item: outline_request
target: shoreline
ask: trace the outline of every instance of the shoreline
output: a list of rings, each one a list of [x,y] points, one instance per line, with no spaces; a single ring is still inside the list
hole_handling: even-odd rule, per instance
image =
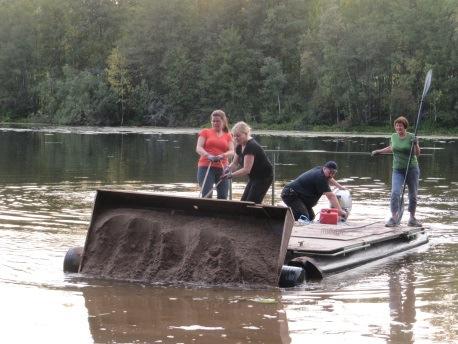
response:
[[[166,127],[138,126],[113,127],[107,126],[100,127],[90,126],[60,126],[37,123],[18,123],[0,122],[0,131],[37,131],[49,133],[64,133],[87,134],[145,134],[143,135],[158,134],[170,135],[173,134],[197,134],[201,128],[184,128],[179,127],[175,128]],[[380,132],[353,132],[325,130],[304,131],[294,130],[281,130],[259,129],[253,128],[253,135],[270,136],[307,137],[334,137],[338,138],[353,137],[365,137],[369,138],[384,137],[389,137],[392,131]],[[458,133],[455,135],[447,133],[428,133],[422,134],[421,131],[418,137],[432,139],[458,139]]]

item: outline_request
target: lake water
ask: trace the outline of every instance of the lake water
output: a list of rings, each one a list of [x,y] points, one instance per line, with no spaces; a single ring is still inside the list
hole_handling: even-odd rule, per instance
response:
[[[456,264],[458,257],[458,176],[458,139],[451,137],[425,137],[420,140],[424,155],[420,159],[421,171],[420,194],[417,216],[429,229],[430,243],[420,248],[292,289],[253,290],[187,286],[156,286],[88,279],[62,273],[63,258],[68,248],[83,245],[91,214],[95,189],[102,188],[145,191],[198,197],[199,191],[196,182],[196,130],[187,129],[165,130],[146,128],[43,128],[25,129],[2,127],[0,131],[0,303],[0,343],[217,343],[302,343],[315,338],[324,342],[355,343],[456,343],[458,339],[458,274]],[[391,163],[391,156],[370,157],[369,152],[388,143],[388,136],[369,136],[302,133],[262,132],[255,136],[266,149],[275,150],[276,176],[274,204],[280,204],[279,195],[282,185],[305,170],[329,160],[335,160],[339,163],[338,181],[350,188],[353,200],[352,219],[385,220],[388,216]],[[238,200],[244,186],[244,180],[236,180],[233,185],[233,198]],[[327,206],[323,199],[317,208]],[[272,202],[270,190],[266,202]]]

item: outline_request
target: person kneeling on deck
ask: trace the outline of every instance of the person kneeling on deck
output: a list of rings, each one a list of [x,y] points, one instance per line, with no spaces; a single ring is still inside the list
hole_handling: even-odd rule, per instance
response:
[[[330,185],[334,186],[340,189],[347,189],[339,184],[334,178],[337,172],[337,163],[333,161],[328,161],[322,166],[315,167],[305,172],[284,187],[281,194],[281,197],[284,203],[291,208],[296,222],[301,216],[305,216],[310,222],[315,218],[315,214],[312,208],[316,205],[323,194],[327,197],[331,204],[332,208],[337,208],[340,216],[345,219],[348,215],[346,211],[342,209],[335,194],[330,190]]]

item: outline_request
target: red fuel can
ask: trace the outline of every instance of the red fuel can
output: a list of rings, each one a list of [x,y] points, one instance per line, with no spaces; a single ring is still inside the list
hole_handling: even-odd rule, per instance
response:
[[[319,222],[322,224],[337,224],[339,219],[338,209],[334,208],[325,208],[320,211],[320,218]]]

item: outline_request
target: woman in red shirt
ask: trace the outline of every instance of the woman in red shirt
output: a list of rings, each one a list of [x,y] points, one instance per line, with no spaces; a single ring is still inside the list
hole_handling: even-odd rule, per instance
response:
[[[217,184],[217,199],[227,199],[229,184],[227,179],[220,181],[220,178],[223,173],[224,168],[228,165],[228,159],[234,155],[234,145],[228,125],[228,121],[225,113],[221,110],[214,110],[211,115],[212,128],[207,128],[200,131],[197,142],[196,151],[200,156],[198,163],[197,179],[201,189],[201,195],[205,196],[210,193],[210,197],[212,197],[212,190],[215,183]]]

